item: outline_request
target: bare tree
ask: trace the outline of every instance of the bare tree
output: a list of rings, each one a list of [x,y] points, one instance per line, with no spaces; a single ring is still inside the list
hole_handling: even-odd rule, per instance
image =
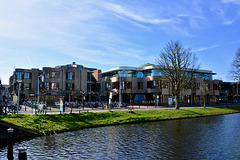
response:
[[[210,83],[207,83],[203,78],[200,83],[200,88],[202,97],[203,103],[204,108],[206,108],[206,97],[210,92],[209,87],[211,87],[207,85]]]
[[[169,82],[172,86],[172,90],[173,94],[175,97],[175,108],[179,110],[179,100],[180,94],[183,88],[190,84],[193,79],[195,71],[199,69],[199,65],[197,63],[197,59],[196,55],[192,53],[190,49],[185,49],[182,45],[180,41],[175,41],[177,42],[170,41],[172,42],[167,43],[166,46],[161,52],[157,61],[159,68],[162,74]]]
[[[239,47],[236,53],[235,57],[232,64],[232,68],[230,72],[232,76],[233,79],[239,81],[240,79],[240,49]]]

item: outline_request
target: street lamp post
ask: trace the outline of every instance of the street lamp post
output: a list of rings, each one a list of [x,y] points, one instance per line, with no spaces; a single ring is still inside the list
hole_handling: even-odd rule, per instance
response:
[[[37,105],[39,105],[39,79],[41,76],[42,80],[43,81],[44,81],[43,78],[44,79],[43,75],[41,75],[39,76],[38,77],[38,96]]]
[[[39,106],[39,80],[40,76],[38,76],[38,98],[37,103]]]
[[[17,110],[17,117],[18,115],[19,108],[20,98],[20,92],[21,84],[22,80],[19,79],[17,80],[19,88],[18,89],[18,97]]]

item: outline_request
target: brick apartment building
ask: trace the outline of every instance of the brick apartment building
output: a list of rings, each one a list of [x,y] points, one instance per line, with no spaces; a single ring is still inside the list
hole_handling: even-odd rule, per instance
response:
[[[77,65],[74,61],[72,64],[63,65],[54,67],[43,67],[42,70],[38,69],[24,69],[16,68],[12,75],[9,79],[9,92],[12,96],[18,93],[19,86],[20,84],[20,89],[21,99],[25,99],[27,95],[28,96],[35,93],[36,94],[38,90],[38,82],[39,84],[39,88],[40,92],[46,91],[50,95],[56,94],[58,90],[65,91],[70,91],[68,90],[88,92],[92,91],[97,92],[99,87],[96,82],[98,77],[96,73],[100,72],[94,68],[88,68],[81,65]],[[39,83],[38,81],[39,78]]]

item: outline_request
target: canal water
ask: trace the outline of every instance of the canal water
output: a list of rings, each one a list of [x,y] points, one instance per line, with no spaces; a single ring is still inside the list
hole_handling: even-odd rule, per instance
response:
[[[139,124],[131,124],[85,129],[77,131],[63,133],[51,136],[41,137],[36,138],[17,143],[14,146],[14,158],[17,159],[18,151],[16,149],[22,145],[28,147],[27,154],[29,159],[112,159],[174,159],[240,159],[240,113],[232,114],[217,116],[187,119],[164,121],[143,123]],[[0,159],[6,159],[7,155],[7,148],[0,148]]]

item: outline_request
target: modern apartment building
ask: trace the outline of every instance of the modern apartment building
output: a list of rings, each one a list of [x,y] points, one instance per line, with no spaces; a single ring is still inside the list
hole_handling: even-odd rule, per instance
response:
[[[161,72],[158,67],[152,64],[146,64],[139,67],[128,67],[122,66],[118,67],[102,72],[99,79],[100,84],[102,93],[106,92],[113,92],[113,101],[119,101],[119,92],[124,102],[129,103],[131,99],[134,104],[142,103],[140,104],[157,105],[168,105],[169,98],[173,96],[172,90],[170,84],[166,78]],[[203,80],[207,91],[206,99],[207,104],[214,104],[218,103],[219,95],[219,80],[212,80],[212,75],[216,74],[211,71],[207,70],[198,70],[195,74],[195,78],[193,83],[187,87],[182,90],[181,97],[181,101],[180,105],[198,105],[202,104],[202,95],[201,85]]]
[[[48,94],[53,95],[57,90],[65,91],[70,90],[88,92],[96,90],[92,90],[96,88],[96,81],[94,75],[95,68],[88,68],[81,65],[77,65],[74,61],[72,64],[63,65],[54,67],[43,67],[42,70],[38,69],[22,69],[16,68],[9,80],[9,92],[13,95],[18,93],[18,89],[20,89],[21,96],[22,98],[28,95],[33,93],[37,93],[38,89],[38,83],[39,85],[39,90],[48,92]]]

